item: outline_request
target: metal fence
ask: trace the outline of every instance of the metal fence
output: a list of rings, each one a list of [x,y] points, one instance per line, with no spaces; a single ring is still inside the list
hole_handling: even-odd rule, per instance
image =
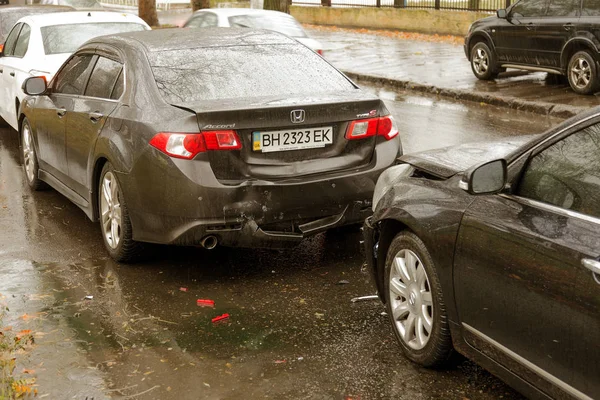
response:
[[[425,9],[450,10],[493,12],[499,9],[508,7],[514,0],[292,0],[292,5],[307,6],[340,7],[365,7],[388,8]]]

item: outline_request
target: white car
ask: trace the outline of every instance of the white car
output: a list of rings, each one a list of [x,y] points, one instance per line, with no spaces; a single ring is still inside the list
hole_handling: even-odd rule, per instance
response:
[[[101,11],[88,11],[84,12],[75,12],[57,13],[29,16],[19,19],[7,37],[0,58],[0,117],[18,131],[17,113],[21,102],[25,96],[21,87],[25,79],[31,76],[44,76],[49,81],[65,61],[82,44],[93,37],[130,31],[150,30],[149,26],[139,17],[129,14]]]
[[[235,27],[242,27],[264,29],[275,31],[284,34],[297,40],[314,51],[322,55],[323,53],[321,44],[316,40],[309,37],[296,19],[288,14],[276,11],[258,9],[242,8],[217,8],[215,9],[205,9],[197,11],[187,20],[183,26],[185,28]]]

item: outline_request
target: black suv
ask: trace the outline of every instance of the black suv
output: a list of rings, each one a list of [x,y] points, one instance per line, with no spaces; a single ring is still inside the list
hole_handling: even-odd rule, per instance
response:
[[[482,19],[472,24],[465,39],[465,53],[470,61],[473,72],[477,78],[485,80],[493,79],[507,68],[514,68],[566,75],[570,85],[575,92],[582,94],[592,94],[600,89],[599,69],[600,9],[600,0],[521,0],[505,10],[499,9],[496,16]]]

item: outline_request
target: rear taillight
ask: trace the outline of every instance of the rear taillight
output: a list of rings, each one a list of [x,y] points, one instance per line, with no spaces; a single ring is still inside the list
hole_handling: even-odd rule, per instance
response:
[[[319,55],[323,56],[323,50],[320,49],[316,51]]]
[[[174,133],[162,132],[155,135],[149,142],[151,146],[172,157],[186,159],[193,159],[197,154],[208,151],[219,150],[237,150],[242,148],[241,143],[237,134],[235,131],[208,131],[200,133]]]
[[[389,116],[385,116],[383,117],[351,121],[348,126],[345,137],[349,140],[355,140],[373,136],[383,136],[386,140],[390,140],[399,134],[393,117]]]

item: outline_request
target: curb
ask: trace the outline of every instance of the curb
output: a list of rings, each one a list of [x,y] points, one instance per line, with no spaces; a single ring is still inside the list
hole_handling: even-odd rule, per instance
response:
[[[588,109],[589,108],[550,103],[548,102],[524,100],[516,97],[510,96],[499,97],[494,95],[460,89],[448,88],[444,88],[416,83],[411,81],[393,79],[355,73],[348,71],[341,71],[356,82],[360,81],[379,84],[396,88],[437,95],[454,99],[472,101],[522,111],[531,112],[558,118],[565,119],[569,118]]]

